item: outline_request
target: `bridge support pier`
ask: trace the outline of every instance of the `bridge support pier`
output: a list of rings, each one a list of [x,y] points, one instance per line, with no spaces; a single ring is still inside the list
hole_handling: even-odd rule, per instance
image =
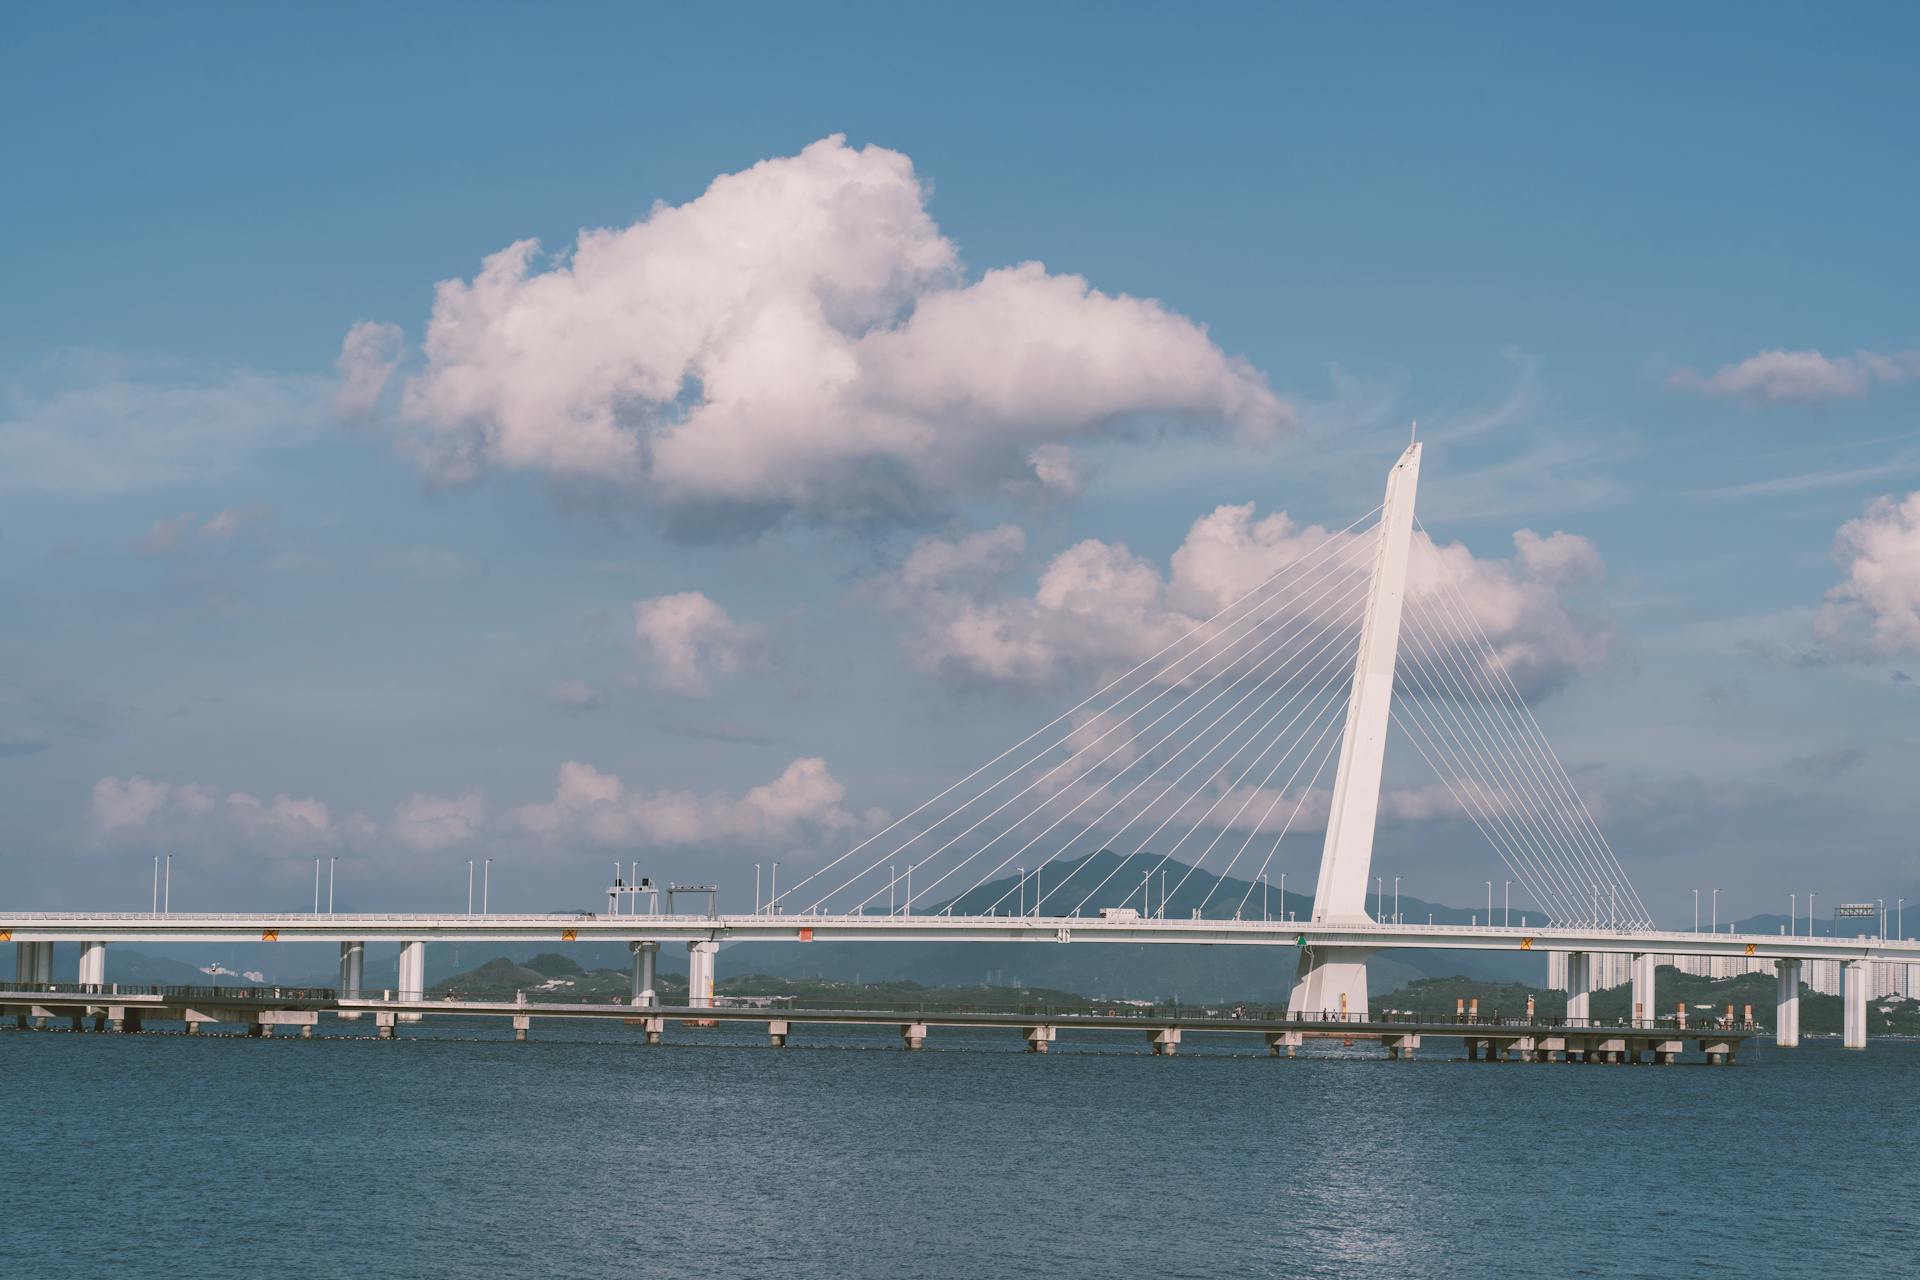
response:
[[[788,1046],[790,1031],[790,1022],[783,1020],[770,1020],[768,1024],[769,1043],[771,1047],[783,1049]]]
[[[904,1049],[908,1051],[919,1051],[923,1050],[927,1034],[926,1023],[910,1023],[902,1025],[901,1032]]]
[[[419,1001],[424,998],[425,980],[425,940],[401,942],[399,960],[397,998],[402,1001]],[[424,1016],[418,1013],[406,1013],[401,1015],[401,1021],[418,1022]]]
[[[630,1004],[639,1007],[651,1007],[657,1003],[656,984],[657,963],[660,947],[659,941],[641,940],[630,943],[632,955],[632,986]]]
[[[512,1020],[513,1039],[517,1043],[523,1043],[527,1042],[531,1021],[530,1015],[513,1015]]]
[[[1023,1032],[1026,1042],[1026,1051],[1030,1053],[1044,1054],[1048,1052],[1048,1047],[1055,1037],[1055,1028],[1049,1025],[1023,1027]]]
[[[1567,1008],[1566,1021],[1569,1026],[1584,1027],[1590,1024],[1590,997],[1592,989],[1592,967],[1590,954],[1582,952],[1568,952],[1566,956],[1567,986]]]
[[[1151,1043],[1151,1053],[1155,1056],[1176,1056],[1181,1039],[1181,1029],[1176,1027],[1154,1029],[1148,1033]]]
[[[1867,1002],[1868,968],[1865,960],[1844,961],[1842,972],[1843,1018],[1843,1048],[1863,1050],[1867,1047]]]
[[[53,981],[53,942],[16,942],[16,980],[24,986],[47,985]]]
[[[376,1035],[378,1039],[391,1040],[395,1038],[396,1013],[389,1011],[375,1011]]]
[[[83,941],[80,945],[80,954],[76,980],[84,987],[97,988],[106,986],[106,943],[98,941]]]
[[[1371,954],[1371,949],[1340,947],[1302,948],[1297,965],[1295,983],[1289,998],[1288,1014],[1318,1017],[1337,1015],[1344,1021],[1366,1021],[1369,1013],[1365,959]]]
[[[717,942],[710,940],[697,940],[688,943],[689,959],[689,987],[688,1006],[695,1008],[712,1008],[715,987]]]
[[[645,1043],[651,1046],[659,1046],[663,1041],[665,1019],[660,1017],[649,1017],[642,1020],[642,1024],[645,1038]]]
[[[1296,1057],[1296,1050],[1303,1040],[1302,1032],[1271,1032],[1264,1035],[1270,1057]]]
[[[1782,1048],[1798,1047],[1799,1041],[1799,1022],[1802,961],[1798,959],[1784,958],[1776,961],[1777,988],[1776,1021],[1776,1045]]]
[[[340,943],[339,991],[341,999],[356,1000],[361,997],[363,977],[365,944],[362,940]],[[345,1020],[358,1020],[361,1015],[357,1010],[336,1015]]]
[[[1654,954],[1634,954],[1631,964],[1632,984],[1632,1022],[1636,1027],[1652,1022],[1655,1016],[1657,963]]]

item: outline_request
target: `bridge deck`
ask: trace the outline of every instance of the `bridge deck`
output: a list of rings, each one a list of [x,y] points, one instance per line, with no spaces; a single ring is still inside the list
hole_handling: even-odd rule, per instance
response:
[[[0,989],[0,1016],[10,1016],[21,1026],[54,1018],[139,1025],[150,1020],[240,1024],[270,1036],[273,1026],[297,1026],[307,1035],[322,1013],[344,1018],[372,1017],[383,1036],[397,1023],[432,1016],[509,1018],[522,1039],[534,1019],[616,1020],[642,1026],[650,1043],[659,1043],[669,1023],[708,1025],[735,1023],[765,1024],[776,1044],[784,1045],[796,1025],[874,1025],[899,1027],[909,1048],[920,1048],[930,1027],[1012,1029],[1024,1033],[1030,1048],[1042,1053],[1059,1031],[1127,1032],[1148,1037],[1155,1053],[1173,1054],[1186,1031],[1259,1036],[1274,1055],[1288,1054],[1309,1039],[1375,1040],[1396,1057],[1411,1056],[1425,1037],[1459,1038],[1469,1058],[1518,1056],[1530,1061],[1561,1054],[1571,1059],[1623,1061],[1649,1052],[1656,1061],[1673,1061],[1690,1043],[1711,1060],[1730,1062],[1756,1031],[1749,1027],[1678,1027],[1669,1022],[1607,1025],[1558,1022],[1425,1020],[1409,1018],[1346,1019],[1336,1014],[1236,1017],[1196,1012],[1103,1013],[1044,1009],[982,1010],[655,1006],[443,999],[411,1001],[337,998],[332,992],[314,990],[152,989],[122,992],[106,988],[84,989],[68,984],[62,989]]]

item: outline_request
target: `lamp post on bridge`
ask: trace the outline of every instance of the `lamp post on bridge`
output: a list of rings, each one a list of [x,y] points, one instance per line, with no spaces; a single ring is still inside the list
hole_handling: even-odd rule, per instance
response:
[[[1712,891],[1711,925],[1710,931],[1717,933],[1717,899],[1719,890],[1716,886]]]
[[[1808,936],[1812,937],[1814,933],[1814,902],[1816,895],[1814,892],[1810,891],[1808,895],[1809,903],[1809,923]]]
[[[1797,935],[1797,894],[1790,892],[1790,917],[1789,936]]]
[[[1699,890],[1696,888],[1692,890],[1694,914],[1693,932],[1698,933],[1699,917]]]
[[[1511,880],[1507,880],[1504,885],[1503,914],[1503,927],[1510,927],[1511,921]]]
[[[1400,907],[1400,893],[1401,877],[1396,875],[1395,882],[1395,910],[1393,918],[1394,923],[1398,925],[1402,923]]]
[[[1286,879],[1286,873],[1283,871],[1280,878],[1280,893],[1283,919],[1290,918],[1287,911],[1285,899],[1286,895],[1285,885]]]
[[[1490,880],[1486,882],[1487,892],[1487,913],[1486,918],[1488,926],[1491,927],[1493,896],[1493,882]]]
[[[490,869],[493,858],[486,858],[483,863],[482,872],[481,911],[482,916],[489,914],[490,883]]]
[[[1019,915],[1024,917],[1025,913],[1024,891],[1026,871],[1023,865],[1016,868],[1017,874],[1017,910]]]

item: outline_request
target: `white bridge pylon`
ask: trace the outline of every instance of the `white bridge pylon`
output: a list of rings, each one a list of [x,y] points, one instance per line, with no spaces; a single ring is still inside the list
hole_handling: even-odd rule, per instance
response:
[[[1315,947],[1304,941],[1372,923],[1365,904],[1386,774],[1386,741],[1394,725],[1508,869],[1525,905],[1548,925],[1643,930],[1651,920],[1544,735],[1455,573],[1465,553],[1436,547],[1414,515],[1422,448],[1416,441],[1392,465],[1383,504],[1341,529],[1289,525],[1269,547],[1279,567],[1065,712],[887,826],[755,906],[755,914],[974,918],[1017,915],[1069,923],[1089,911],[1151,923],[1211,919],[1290,921],[1298,904],[1285,890],[1283,846],[1297,857],[1325,814],[1318,875],[1290,1006],[1301,1013],[1366,1013],[1366,948],[1351,942]],[[1278,915],[1273,912],[1268,873],[1279,872]]]
[[[1326,923],[1370,922],[1364,906],[1371,869],[1410,555],[1422,445],[1414,440],[1390,470],[1380,521],[1380,527],[1314,900],[1313,918]],[[1368,1011],[1365,950],[1302,948],[1289,1012],[1347,1011],[1364,1018]]]

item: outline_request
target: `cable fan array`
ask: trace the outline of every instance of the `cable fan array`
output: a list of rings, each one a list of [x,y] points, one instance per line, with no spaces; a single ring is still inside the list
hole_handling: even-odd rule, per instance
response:
[[[1243,912],[1303,812],[1316,829],[1324,817],[1325,793],[1315,788],[1337,755],[1377,546],[1376,509],[1344,529],[1330,532],[1247,591],[1049,723],[890,825],[778,895],[769,909],[858,914],[909,913],[1071,915],[1132,900],[1155,909],[1154,876],[1159,873],[1158,911],[1175,899],[1209,916]],[[1209,862],[1222,864],[1204,895],[1180,897],[1189,877]]]
[[[1485,634],[1447,563],[1434,555],[1425,560],[1431,571],[1411,582],[1403,613],[1392,718],[1529,895],[1556,924],[1576,923],[1634,929],[1651,927],[1652,919],[1518,689],[1506,661]]]
[[[770,900],[768,911],[839,914],[1074,915],[1139,902],[1143,915],[1164,914],[1171,901],[1196,915],[1242,917],[1259,891],[1265,915],[1268,875],[1290,833],[1320,839],[1341,740],[1381,539],[1377,508],[1344,529],[1325,534],[1265,579],[1018,743]],[[1652,920],[1453,576],[1449,560],[1428,553],[1413,557],[1404,600],[1391,719],[1550,922],[1640,929]],[[1203,867],[1209,873],[1184,897],[1181,892]]]

